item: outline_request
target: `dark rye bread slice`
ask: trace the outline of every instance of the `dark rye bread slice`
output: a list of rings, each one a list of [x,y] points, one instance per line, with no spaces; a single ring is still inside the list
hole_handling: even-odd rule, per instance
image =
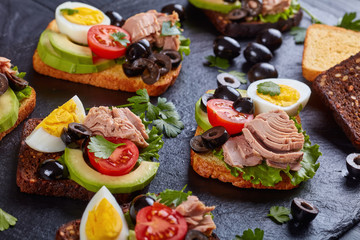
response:
[[[56,153],[44,153],[34,150],[28,146],[25,142],[26,137],[30,134],[41,121],[43,119],[29,119],[25,122],[22,135],[18,163],[16,180],[21,192],[50,196],[62,197],[66,197],[88,201],[90,200],[95,193],[87,190],[74,181],[69,179],[51,180],[45,180],[39,177],[38,170],[39,165],[46,159],[58,159],[62,154],[62,152]],[[132,193],[114,194],[114,197],[121,203],[129,202],[133,196],[139,195],[139,191]]]
[[[301,10],[296,13],[293,17],[286,20],[282,19],[274,23],[263,23],[259,21],[252,21],[248,22],[240,21],[234,21],[229,19],[226,14],[214,11],[208,10],[203,10],[209,19],[218,31],[224,35],[237,38],[250,38],[256,36],[260,32],[265,29],[270,28],[274,28],[279,30],[282,32],[287,31],[291,29],[291,27],[299,25],[303,15]]]
[[[313,88],[320,97],[323,103],[330,108],[337,123],[343,130],[349,139],[356,148],[360,149],[360,52],[354,55],[322,73],[317,77],[313,83]]]

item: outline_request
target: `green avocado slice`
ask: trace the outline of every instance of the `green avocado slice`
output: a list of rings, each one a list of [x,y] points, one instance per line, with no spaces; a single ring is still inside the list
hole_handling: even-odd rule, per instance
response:
[[[240,1],[236,1],[235,3],[230,3],[226,2],[223,0],[189,0],[190,3],[196,7],[201,9],[205,9],[219,12],[227,14],[228,13],[232,10],[237,8],[241,8],[241,5]]]
[[[115,193],[130,193],[139,190],[143,189],[147,185],[148,185],[155,176],[159,166],[159,163],[156,162],[142,161],[138,167],[131,172],[125,175],[121,176],[110,176],[102,174],[91,168],[84,160],[82,151],[78,149],[65,148],[64,159],[70,175],[70,178],[88,190],[93,192],[97,192],[102,186],[106,186],[110,192]]]
[[[0,97],[0,133],[5,131],[13,127],[16,122],[18,118],[19,106],[19,102],[15,94],[12,90],[11,88],[8,88],[6,92],[2,95]]]

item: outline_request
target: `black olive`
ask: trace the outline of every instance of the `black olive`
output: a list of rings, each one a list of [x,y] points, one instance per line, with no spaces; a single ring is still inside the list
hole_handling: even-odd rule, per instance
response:
[[[239,97],[242,95],[235,89],[231,87],[227,86],[219,86],[215,91],[213,96],[214,96],[215,99],[222,99],[234,101]]]
[[[167,55],[169,57],[170,57],[171,62],[172,66],[172,68],[177,68],[180,64],[182,60],[181,55],[178,51],[169,49],[164,49],[166,50],[162,50],[160,53]]]
[[[65,178],[69,175],[68,174],[66,167],[58,161],[54,159],[48,159],[44,161],[43,161],[39,167],[38,172],[41,178],[45,179],[46,180],[54,180],[58,179]]]
[[[116,26],[121,27],[124,25],[125,21],[125,19],[123,19],[123,18],[118,12],[114,11],[107,11],[105,14],[110,18],[111,24],[112,25]]]
[[[185,240],[209,240],[209,238],[201,232],[196,230],[188,230],[187,234],[186,235]]]
[[[239,97],[233,104],[233,108],[237,111],[243,113],[249,114],[253,114],[254,112],[254,105],[252,99],[248,97]]]
[[[230,3],[234,3],[238,0],[222,0],[225,2]]]
[[[69,134],[70,134],[76,139],[83,139],[92,135],[92,131],[87,127],[84,125],[79,123],[73,122],[68,125],[68,130]]]
[[[254,64],[260,62],[269,62],[273,57],[272,53],[271,52],[268,48],[261,44],[253,42],[254,43],[249,43],[245,50],[244,51],[244,56],[247,61]]]
[[[194,136],[190,141],[190,146],[192,150],[196,153],[205,153],[209,151],[210,149],[205,146],[205,145],[201,136],[202,135],[196,135],[198,136]]]
[[[231,11],[227,14],[227,17],[231,20],[239,20],[245,18],[247,15],[247,11],[244,9],[238,8],[236,9],[235,9]]]
[[[151,53],[151,50],[150,43],[145,39],[140,40],[140,41],[133,43],[127,48],[125,56],[128,61],[131,62],[135,61],[137,59],[141,58],[145,58],[149,57]]]
[[[249,16],[256,16],[260,14],[262,10],[262,1],[256,0],[242,0],[241,3],[242,8],[248,12]]]
[[[138,67],[144,67],[145,69],[141,75],[143,82],[149,85],[151,85],[155,83],[159,80],[160,76],[160,70],[156,63],[155,62],[145,58],[140,58],[136,60],[135,60],[133,64],[133,66]]]
[[[0,73],[0,96],[4,94],[7,90],[9,86],[9,83],[7,78],[4,74]]]
[[[172,14],[174,10],[178,15],[181,22],[183,22],[184,21],[186,17],[185,14],[185,10],[183,6],[179,4],[171,4],[164,6],[161,10],[162,13]]]
[[[270,78],[276,78],[278,77],[278,73],[275,67],[272,65],[268,63],[257,63],[251,67],[247,75],[250,82],[252,82],[263,79]]]
[[[201,135],[203,141],[206,147],[210,149],[214,149],[219,147],[223,145],[229,138],[230,136],[226,130],[223,126],[217,126],[208,130]]]
[[[211,93],[206,93],[201,97],[200,108],[205,112],[207,112],[207,102],[211,99],[213,98],[213,94]]]
[[[265,46],[270,50],[273,51],[277,49],[281,46],[282,42],[282,35],[280,31],[276,29],[272,28],[268,28],[270,29],[267,29],[258,34],[256,38],[256,42],[261,44]]]
[[[140,210],[145,207],[154,205],[155,199],[149,196],[142,194],[140,195],[139,195],[133,199],[130,205],[129,212],[131,219],[134,224],[136,223],[136,216],[139,210]]]
[[[298,222],[303,223],[308,223],[312,221],[317,215],[319,211],[313,204],[303,199],[299,198],[294,198],[291,204],[291,208],[293,219]]]
[[[218,57],[230,60],[235,58],[239,56],[241,52],[241,47],[239,43],[234,39],[230,37],[226,36],[219,36],[214,40],[213,44],[213,48],[214,54]]]
[[[28,82],[25,80],[21,78],[20,78],[13,73],[5,72],[5,74],[8,80],[10,88],[11,88],[16,91],[19,91],[23,89],[27,86],[28,86]]]
[[[356,178],[360,178],[360,154],[354,153],[350,154],[346,157],[346,165],[350,176]]]
[[[124,63],[122,64],[123,70],[124,72],[127,77],[133,77],[138,76],[142,74],[145,68],[144,66],[133,66],[133,64],[129,63]]]
[[[222,73],[217,75],[217,85],[220,86],[224,86],[222,85],[228,86],[234,88],[238,88],[240,87],[240,83],[238,79],[234,76],[228,73]]]
[[[166,74],[171,70],[172,66],[170,57],[167,56],[167,55],[160,53],[153,53],[153,54],[149,56],[149,59],[153,61],[158,65],[160,72],[160,74],[161,76]]]

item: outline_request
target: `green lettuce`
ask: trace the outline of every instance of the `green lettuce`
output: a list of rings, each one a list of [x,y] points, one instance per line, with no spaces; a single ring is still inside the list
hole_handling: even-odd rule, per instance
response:
[[[191,51],[190,48],[190,42],[191,44],[190,38],[186,38],[182,35],[181,34],[179,38],[180,42],[179,52],[181,55],[182,58],[184,53],[187,57],[189,55]]]
[[[31,93],[32,92],[31,87],[28,86],[23,89],[19,91],[16,91],[15,94],[19,102],[25,98],[26,98],[30,97]]]
[[[296,1],[298,0],[292,0],[290,7],[283,12],[276,14],[271,14],[263,16],[264,15],[260,14],[254,19],[256,20],[260,20],[261,22],[268,23],[273,23],[277,22],[281,19],[287,20],[288,19],[295,15],[300,9],[300,4]]]

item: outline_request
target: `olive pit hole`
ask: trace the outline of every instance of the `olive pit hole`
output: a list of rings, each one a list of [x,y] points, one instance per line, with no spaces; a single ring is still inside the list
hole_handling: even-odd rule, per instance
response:
[[[313,210],[313,207],[307,203],[305,202],[301,202],[301,206],[305,208],[305,209],[312,210]]]
[[[235,83],[234,79],[229,77],[225,77],[224,80],[228,83],[232,83],[230,84]]]
[[[354,162],[356,165],[360,165],[360,156],[356,156],[358,157],[354,158]]]

